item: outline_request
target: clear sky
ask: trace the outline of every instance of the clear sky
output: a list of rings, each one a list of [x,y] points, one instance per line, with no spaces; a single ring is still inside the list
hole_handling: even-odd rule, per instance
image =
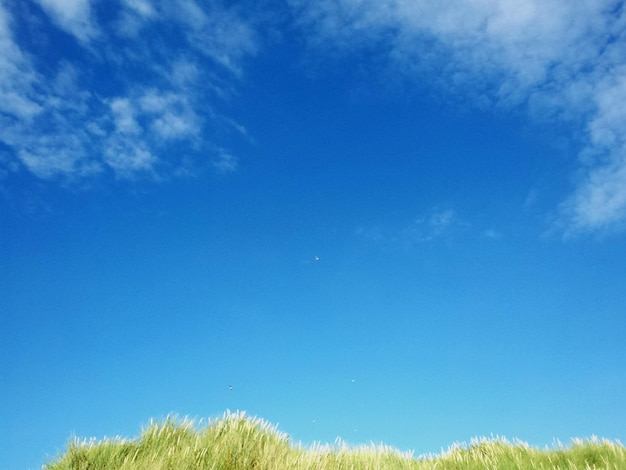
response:
[[[382,442],[421,455],[476,436],[500,435],[540,445],[594,435],[626,441],[626,21],[623,2],[611,0],[454,0],[438,2],[398,0],[266,1],[135,0],[0,0],[0,470],[35,469],[62,451],[69,437],[136,436],[149,419],[169,415],[213,418],[237,408],[276,424],[296,442]]]

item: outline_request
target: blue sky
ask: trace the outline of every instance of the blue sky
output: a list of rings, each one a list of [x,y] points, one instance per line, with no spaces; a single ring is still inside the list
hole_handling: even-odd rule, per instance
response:
[[[274,1],[2,0],[0,4],[0,275],[1,469],[36,468],[62,451],[69,437],[136,436],[149,419],[174,414],[208,418],[236,408],[276,423],[297,442],[383,442],[421,455],[476,436],[505,435],[541,446],[591,434],[626,441],[626,348],[622,345],[626,329],[626,17],[622,2],[549,0],[416,2],[399,0]]]

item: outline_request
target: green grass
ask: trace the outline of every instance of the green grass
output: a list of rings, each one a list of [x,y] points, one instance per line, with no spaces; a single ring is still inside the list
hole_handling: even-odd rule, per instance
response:
[[[223,417],[200,429],[192,420],[171,418],[159,423],[151,422],[137,439],[74,440],[68,444],[66,452],[55,461],[45,466],[44,470],[129,470],[202,469],[229,470],[322,469],[326,470],[371,469],[438,469],[449,470],[474,469],[478,470],[501,469],[564,469],[573,470],[606,469],[626,469],[626,450],[621,443],[598,439],[574,440],[570,446],[541,450],[533,448],[522,442],[509,442],[503,439],[486,439],[474,440],[468,445],[455,444],[442,454],[417,457],[383,445],[351,447],[340,441],[330,445],[317,444],[307,447],[292,444],[288,436],[261,419],[251,418],[240,412],[234,413],[227,412]]]

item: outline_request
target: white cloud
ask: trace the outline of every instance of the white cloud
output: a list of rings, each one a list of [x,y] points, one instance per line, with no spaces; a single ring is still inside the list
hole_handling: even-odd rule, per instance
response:
[[[411,225],[405,228],[400,231],[400,239],[406,242],[424,242],[429,241],[443,237],[452,233],[454,229],[466,225],[460,221],[454,210],[450,209],[441,209],[435,206],[427,216],[416,219]]]
[[[76,37],[81,42],[86,43],[98,35],[98,31],[92,20],[91,5],[90,0],[35,0],[58,26],[62,29]]]
[[[46,81],[36,72],[27,55],[23,54],[13,39],[9,12],[0,4],[0,47],[4,53],[0,58],[0,112],[0,141],[14,150],[16,160],[2,162],[11,173],[18,170],[16,163],[20,163],[35,175],[41,178],[51,178],[61,174],[72,177],[92,175],[100,171],[100,165],[86,158],[85,153],[84,131],[72,121],[75,116],[84,112],[87,94],[75,89],[74,72],[72,67],[64,63],[60,64],[57,74]]]
[[[456,217],[454,211],[450,209],[445,210],[441,211],[438,210],[433,212],[430,216],[427,221],[428,225],[433,232],[438,234],[446,230],[452,224]]]
[[[465,231],[470,225],[462,220],[453,209],[443,209],[439,207],[433,207],[426,215],[417,218],[407,225],[399,227],[384,227],[378,226],[357,228],[356,233],[358,236],[378,244],[381,244],[410,247],[414,245],[448,239],[461,231]]]
[[[593,96],[596,109],[590,118],[588,125],[589,143],[581,157],[583,167],[575,193],[563,204],[562,211],[570,222],[566,229],[568,233],[579,231],[588,232],[605,229],[611,230],[623,225],[626,220],[626,66],[623,66],[597,84]]]
[[[572,224],[567,231],[578,230],[588,232],[603,228],[610,229],[623,224],[626,218],[626,159],[610,165],[601,166],[593,169],[579,186],[575,194],[565,205],[565,213],[570,216]]]
[[[13,39],[12,20],[8,10],[0,2],[0,112],[22,119],[28,119],[39,113],[43,107],[34,99],[33,85],[38,80],[37,76],[27,57],[23,53]]]
[[[138,142],[133,139],[117,136],[113,136],[108,141],[108,146],[105,150],[104,155],[104,160],[108,166],[112,168],[117,176],[124,179],[131,179],[140,174],[147,174],[153,177],[157,177],[156,172],[154,167],[158,160],[142,142]]]
[[[151,127],[158,135],[161,139],[171,139],[195,135],[199,132],[197,122],[198,118],[185,95],[173,93],[162,94],[154,90],[150,90],[143,95],[139,100],[139,105],[142,111],[146,113],[150,118],[151,122]]]
[[[156,167],[159,161],[156,152],[166,142],[173,139],[183,139],[195,136],[199,131],[198,118],[184,95],[173,93],[159,93],[156,89],[136,90],[130,96],[111,99],[108,103],[113,118],[114,132],[109,133],[106,140],[103,160],[115,173],[120,178],[132,178],[137,174],[158,178]],[[189,175],[189,159],[180,158],[186,162],[186,174]],[[180,176],[185,172],[175,170]]]
[[[172,82],[178,89],[186,89],[196,83],[202,75],[197,64],[188,60],[182,59],[176,59],[171,65],[171,70],[170,74]]]
[[[242,21],[240,17],[231,10],[220,8],[208,7],[208,11],[202,10],[194,0],[176,0],[169,5],[171,15],[183,24],[186,30],[187,40],[190,46],[202,54],[210,58],[223,67],[236,75],[241,73],[241,60],[246,56],[254,55],[258,49],[255,31],[248,22]]]
[[[157,20],[163,16],[158,3],[145,0],[121,0],[121,4],[122,8],[119,14],[115,27],[117,34],[126,38],[135,38],[146,27],[152,22]]]
[[[167,152],[167,144],[185,142],[200,155],[220,146],[217,142],[202,143],[199,135],[211,127],[222,133],[235,132],[249,140],[245,127],[216,110],[219,100],[228,97],[246,58],[257,53],[259,39],[253,24],[234,9],[188,0],[121,0],[111,13],[112,23],[101,23],[91,0],[35,0],[56,25],[78,38],[76,55],[83,57],[79,63],[66,59],[46,65],[56,73],[43,75],[37,50],[20,47],[13,30],[18,27],[5,2],[0,3],[0,140],[11,149],[13,160],[3,159],[3,174],[14,170],[17,161],[41,178],[77,178],[111,169],[119,177],[132,177],[132,172],[156,176],[158,171],[177,171],[185,160],[185,173],[196,167],[191,156]],[[623,192],[626,168],[626,17],[617,0],[584,0],[574,3],[564,0],[449,0],[443,3],[408,0],[289,0],[299,19],[298,24],[317,51],[346,53],[365,47],[384,58],[391,69],[417,80],[434,80],[446,91],[475,98],[475,102],[507,107],[525,106],[531,114],[549,120],[560,119],[579,125],[586,140],[577,181],[571,196],[562,204],[559,223],[571,232],[600,230],[626,221],[626,198]],[[104,91],[89,89],[90,79],[82,79],[104,66],[109,67],[111,86]],[[218,172],[233,172],[237,167],[237,158],[224,149],[211,163]],[[125,70],[147,63],[140,81],[130,80]],[[123,48],[115,49],[105,46],[109,39],[125,41]],[[177,41],[156,41],[166,32],[176,37]],[[444,229],[446,220],[440,213],[439,226]],[[207,57],[216,65],[207,71]]]
[[[156,11],[153,5],[149,1],[143,0],[123,0],[123,3],[131,10],[139,15],[144,18],[152,18],[156,15]]]
[[[458,0],[435,2],[408,0],[324,0],[316,2],[291,0],[290,4],[295,8],[313,46],[347,53],[365,46],[387,58],[387,62],[395,71],[463,96],[473,96],[475,103],[511,107],[522,105],[534,116],[545,120],[564,119],[572,124],[573,134],[587,131],[587,145],[580,157],[594,156],[591,162],[584,162],[583,174],[571,197],[564,204],[559,223],[569,230],[600,230],[626,219],[626,199],[623,194],[625,166],[625,96],[624,68],[626,64],[626,15],[622,2],[615,0]]]
[[[238,158],[220,148],[216,157],[212,160],[212,164],[219,173],[230,173],[236,171],[238,166]]]
[[[499,240],[503,237],[502,233],[499,232],[493,229],[488,229],[484,231],[483,230],[482,236],[489,239],[495,240]]]
[[[604,147],[608,149],[619,148],[623,148],[626,143],[626,64],[614,72],[614,74],[607,76],[602,82],[598,83],[594,94],[596,105],[596,114],[590,122],[589,127],[591,142],[594,147]]]
[[[294,0],[294,4],[302,11],[304,20],[317,31],[316,36],[345,48],[360,47],[366,42],[375,43],[388,52],[389,58],[400,68],[413,73],[434,68],[444,73],[440,78],[448,85],[489,85],[494,98],[506,98],[517,93],[515,87],[522,87],[525,94],[533,86],[544,81],[554,65],[567,64],[575,68],[582,62],[594,56],[595,50],[588,45],[589,33],[600,35],[606,33],[602,12],[612,0],[579,1],[575,5],[563,0],[451,0],[444,3],[407,0],[348,0],[313,2]]]
[[[21,150],[19,154],[20,160],[32,173],[41,178],[46,179],[54,177],[61,174],[75,178],[81,178],[100,173],[102,169],[101,165],[96,162],[86,160],[82,158],[80,152],[72,151],[64,145],[68,142],[64,142],[62,146],[52,144],[48,146],[37,146],[36,153],[32,153],[26,150]]]
[[[189,119],[175,113],[167,112],[162,114],[154,121],[153,126],[154,130],[164,139],[171,139],[196,133],[194,124],[188,120]]]
[[[124,0],[110,12],[111,23],[99,23],[94,4],[86,0],[36,0],[55,25],[78,38],[75,48],[55,63],[36,56],[44,50],[30,50],[18,44],[16,39],[23,22],[15,21],[8,6],[0,2],[0,141],[10,149],[0,161],[0,173],[5,176],[23,167],[39,178],[76,181],[109,171],[119,178],[145,177],[159,179],[172,175],[192,176],[193,172],[206,170],[205,152],[219,146],[208,138],[198,139],[201,132],[217,128],[222,135],[241,130],[223,127],[230,120],[215,110],[220,104],[214,102],[225,96],[244,57],[255,51],[252,28],[234,12],[214,5],[208,7],[189,0],[166,2],[139,0]],[[237,169],[237,157],[224,150],[212,165],[218,172],[231,172]],[[93,89],[91,79],[107,67],[106,87]],[[138,34],[132,35],[123,26],[129,18],[135,21],[136,30],[150,30],[150,36]],[[159,41],[159,37],[165,30],[179,38],[174,41]],[[112,39],[125,41],[123,48],[115,49],[108,47]],[[126,71],[137,68],[140,63],[143,69],[139,79]],[[216,67],[207,67],[205,56],[213,57]],[[32,15],[42,15],[35,8]],[[44,37],[47,33],[44,28],[40,33]]]
[[[111,100],[109,104],[113,115],[116,131],[123,134],[141,134],[141,129],[136,120],[135,117],[136,112],[132,103],[128,98],[116,98]]]
[[[22,119],[28,119],[36,115],[41,112],[42,106],[19,93],[14,90],[8,90],[6,91],[2,91],[2,96],[0,99],[0,111],[10,114]]]
[[[84,141],[80,133],[75,133],[67,130],[59,133],[48,133],[34,138],[31,136],[26,144],[21,146],[18,155],[20,161],[30,171],[37,176],[44,179],[52,178],[61,175],[71,178],[81,178],[102,172],[101,165],[87,157]]]

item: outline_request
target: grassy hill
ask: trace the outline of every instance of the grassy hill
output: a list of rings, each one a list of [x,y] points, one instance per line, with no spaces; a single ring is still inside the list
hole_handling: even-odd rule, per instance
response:
[[[626,449],[621,443],[595,439],[574,441],[569,447],[539,450],[520,442],[511,443],[504,440],[475,440],[468,446],[454,445],[440,455],[418,457],[381,445],[350,447],[339,441],[332,445],[315,445],[307,448],[291,444],[288,437],[263,420],[248,417],[243,413],[228,413],[200,430],[192,421],[170,418],[161,423],[150,423],[136,440],[108,439],[99,442],[75,440],[69,444],[65,454],[43,468],[47,470],[118,470],[213,469],[217,470],[280,469],[322,469],[326,470],[351,469],[442,469],[447,470],[460,469],[581,469],[626,469]]]

